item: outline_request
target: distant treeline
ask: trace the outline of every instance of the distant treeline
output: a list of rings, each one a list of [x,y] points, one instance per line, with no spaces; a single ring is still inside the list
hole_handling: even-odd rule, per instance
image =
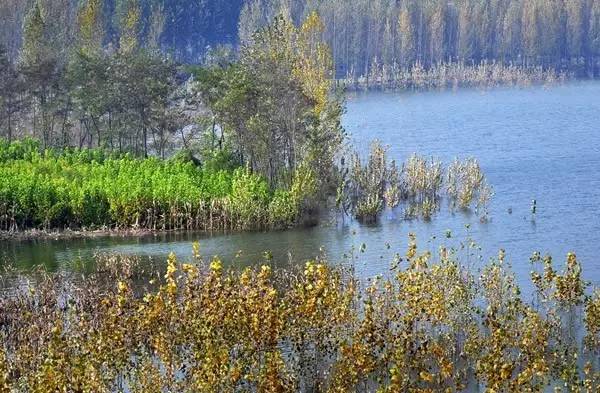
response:
[[[325,24],[325,39],[332,49],[337,75],[341,77],[369,75],[373,66],[392,65],[409,68],[417,63],[426,68],[434,64],[457,62],[468,64],[498,62],[517,65],[567,69],[581,75],[597,74],[600,54],[600,0],[332,0],[326,1],[296,0],[95,0],[100,6],[103,31],[101,39],[106,46],[118,46],[124,16],[132,5],[139,7],[141,23],[137,35],[144,46],[156,46],[179,61],[196,63],[203,60],[209,47],[236,45],[249,39],[256,29],[269,23],[275,16],[283,13],[299,24],[311,11],[317,11]],[[24,19],[33,5],[39,4],[50,27],[54,49],[63,52],[76,42],[80,11],[89,1],[63,0],[3,0],[0,4],[0,44],[6,47],[10,58],[15,62],[24,41]]]
[[[338,77],[353,78],[369,75],[374,67],[410,68],[417,63],[426,68],[443,63],[461,63],[469,65],[497,62],[527,67],[538,66],[570,71],[582,76],[597,75],[600,56],[600,0],[333,0],[329,1],[289,0],[248,0],[240,15],[240,39],[247,39],[256,27],[266,23],[275,15],[282,13],[290,15],[293,20],[300,20],[304,14],[317,10],[326,27],[325,39],[331,47]]]
[[[138,32],[139,38],[146,45],[156,45],[179,61],[186,62],[198,62],[208,47],[214,47],[221,44],[231,44],[237,41],[237,24],[243,0],[103,0],[95,2],[99,5],[103,30],[101,40],[107,45],[117,46],[122,28],[123,16],[132,5],[140,7],[140,28]],[[76,43],[79,20],[79,11],[87,5],[88,1],[70,0],[1,0],[0,5],[0,44],[6,47],[12,60],[16,60],[24,41],[24,21],[29,10],[36,4],[40,6],[49,25],[49,34],[53,37],[54,49],[63,52]]]

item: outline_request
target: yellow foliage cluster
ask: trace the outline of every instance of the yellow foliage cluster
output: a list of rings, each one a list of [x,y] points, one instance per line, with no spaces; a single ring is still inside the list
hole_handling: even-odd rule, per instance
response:
[[[245,47],[246,57],[266,58],[280,65],[287,66],[291,75],[299,85],[303,93],[314,105],[314,114],[318,118],[327,107],[333,84],[333,62],[330,48],[324,39],[325,26],[317,13],[312,11],[306,18],[300,26],[296,27],[288,17],[278,16],[269,28],[259,31],[260,35],[255,33],[253,45]]]
[[[315,101],[315,112],[317,116],[325,109],[332,86],[333,74],[333,61],[329,47],[323,38],[325,27],[321,19],[314,10],[305,20],[299,29],[296,42],[298,43],[300,55],[293,70],[294,75],[302,82],[302,86],[306,95]]]
[[[430,252],[419,252],[413,236],[409,249],[388,277],[377,277],[365,283],[354,278],[351,269],[331,266],[321,261],[309,261],[299,270],[263,266],[241,270],[226,270],[219,258],[206,263],[200,257],[200,248],[195,244],[193,261],[183,264],[170,254],[164,274],[156,285],[144,286],[129,264],[123,271],[115,269],[90,276],[81,282],[48,275],[0,297],[1,319],[0,390],[31,392],[63,391],[68,392],[246,392],[457,392],[482,386],[486,392],[542,392],[553,386],[572,392],[597,392],[600,387],[598,361],[600,322],[600,291],[587,298],[576,257],[570,253],[564,273],[554,271],[550,259],[536,256],[531,260],[544,263],[544,274],[533,274],[539,304],[525,302],[502,253],[477,275],[459,263],[455,255],[443,248],[436,259]],[[586,329],[585,338],[571,332],[573,325]]]

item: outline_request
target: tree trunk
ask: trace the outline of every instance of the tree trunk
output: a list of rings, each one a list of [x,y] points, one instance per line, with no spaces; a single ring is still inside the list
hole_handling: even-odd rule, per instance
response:
[[[7,123],[8,128],[7,133],[8,131],[8,142],[11,143],[12,139],[12,118],[10,111],[9,112],[7,118],[8,125]]]

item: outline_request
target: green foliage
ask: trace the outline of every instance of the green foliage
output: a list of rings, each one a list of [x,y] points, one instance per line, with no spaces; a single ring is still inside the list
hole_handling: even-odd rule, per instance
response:
[[[119,155],[101,150],[75,149],[61,151],[51,150],[39,151],[39,142],[32,140],[9,143],[0,140],[0,230],[11,230],[33,228],[96,227],[223,230],[254,229],[293,224],[307,195],[315,192],[305,174],[288,190],[277,190],[273,193],[264,178],[244,168],[230,169],[214,164],[198,168],[194,162],[179,157],[166,161],[157,158],[139,159],[126,154]],[[284,219],[280,219],[279,201],[283,194],[290,195],[294,203],[289,205]]]
[[[37,140],[29,138],[24,138],[23,140],[11,142],[4,139],[0,139],[0,162],[3,164],[10,160],[26,160],[30,161],[40,152],[40,144]]]
[[[291,186],[289,190],[280,190],[275,193],[269,207],[271,223],[277,227],[288,227],[294,225],[303,214],[312,209],[312,205],[317,198],[318,192],[318,182],[314,172],[307,166],[302,166],[294,173]]]
[[[232,170],[239,166],[241,164],[235,154],[228,149],[224,149],[220,150],[215,150],[211,152],[207,152],[203,157],[203,163],[202,161],[203,168],[209,171]]]

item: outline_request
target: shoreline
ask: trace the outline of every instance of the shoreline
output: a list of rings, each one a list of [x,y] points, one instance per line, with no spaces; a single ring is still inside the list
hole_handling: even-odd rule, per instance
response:
[[[296,225],[284,228],[276,228],[253,230],[241,230],[237,231],[233,230],[215,230],[211,231],[207,230],[192,229],[188,230],[184,229],[148,229],[142,228],[136,229],[132,228],[120,229],[96,229],[92,230],[80,229],[52,229],[48,230],[32,229],[13,231],[0,231],[0,242],[6,241],[15,242],[65,240],[121,237],[140,238],[150,236],[170,235],[188,233],[199,233],[211,235],[217,234],[224,235],[235,233],[254,232],[264,232],[283,231],[296,228],[311,228],[321,224],[320,220],[316,220],[311,217],[300,221]]]
[[[393,91],[398,92],[413,91],[452,90],[462,88],[472,88],[491,89],[501,87],[521,87],[558,85],[573,81],[598,79],[593,77],[576,75],[573,71],[549,68],[508,65],[496,63],[473,65],[467,65],[460,63],[444,63],[427,68],[418,65],[411,67],[400,67],[396,65],[385,65],[373,70],[367,75],[350,75],[333,79],[335,86],[347,92],[370,91]]]
[[[168,234],[184,232],[180,230],[164,230],[134,229],[118,229],[72,230],[68,229],[62,230],[48,230],[30,229],[22,231],[0,231],[0,241],[22,242],[40,240],[66,240],[108,237],[142,237],[146,236]]]

